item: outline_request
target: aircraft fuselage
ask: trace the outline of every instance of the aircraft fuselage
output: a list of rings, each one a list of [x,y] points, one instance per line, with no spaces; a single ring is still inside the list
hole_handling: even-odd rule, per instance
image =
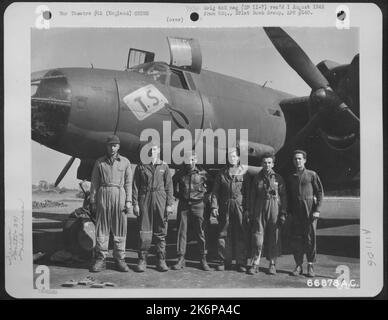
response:
[[[60,152],[80,158],[94,159],[103,153],[106,135],[116,132],[123,141],[121,151],[125,155],[133,162],[139,162],[138,154],[142,145],[139,137],[144,129],[153,128],[163,137],[163,121],[170,121],[172,131],[181,128],[188,129],[195,136],[195,129],[248,129],[249,141],[271,146],[277,151],[283,146],[286,136],[286,123],[279,102],[291,95],[239,79],[204,70],[199,74],[171,68],[163,63],[152,63],[166,69],[166,77],[161,79],[136,71],[119,71],[99,69],[73,68],[63,68],[49,71],[41,82],[33,98],[33,108],[41,110],[39,118],[33,116],[32,127],[34,140]],[[52,121],[52,110],[61,103],[67,112],[58,115],[57,121],[63,124],[54,134],[46,134],[38,124],[47,121]],[[173,109],[163,105],[166,101]],[[42,100],[51,100],[51,105]]]

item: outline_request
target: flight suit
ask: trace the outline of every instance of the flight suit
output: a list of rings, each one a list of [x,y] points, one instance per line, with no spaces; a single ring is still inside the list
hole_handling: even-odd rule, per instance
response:
[[[166,243],[165,239],[167,235],[168,219],[166,207],[173,205],[173,187],[171,175],[168,165],[164,162],[160,160],[153,164],[140,164],[136,167],[133,180],[133,189],[132,198],[133,206],[139,205],[140,214],[137,220],[139,229],[139,257],[144,256],[151,247],[153,236],[156,240],[156,249],[159,259],[165,259],[166,249]]]
[[[96,258],[105,258],[108,252],[108,248],[110,232],[113,234],[114,246],[113,257],[121,260],[125,258],[125,251],[127,228],[127,217],[124,211],[126,202],[132,202],[132,172],[129,160],[119,154],[113,162],[109,157],[105,156],[98,159],[95,164],[92,173],[91,181],[90,200],[91,203],[96,203],[97,210],[96,215]]]
[[[306,254],[308,262],[313,263],[316,259],[316,230],[317,220],[312,218],[312,212],[320,212],[323,198],[323,188],[318,175],[313,171],[305,169],[301,172],[297,172],[289,176],[288,185],[288,206],[291,217],[291,244],[293,248],[295,261],[297,265],[302,265],[304,253]]]
[[[281,249],[279,223],[279,219],[285,220],[287,212],[287,197],[285,183],[281,176],[276,173],[272,170],[267,174],[262,169],[258,174],[253,177],[250,185],[250,189],[248,210],[250,214],[251,236],[251,252],[250,256],[251,260],[249,264],[255,264],[255,261],[260,258],[263,247],[264,239],[266,240],[265,245],[267,249],[267,256],[268,260],[275,260],[281,253]]]
[[[190,222],[194,236],[198,244],[199,252],[202,256],[207,254],[206,245],[206,241],[204,229],[204,211],[205,207],[204,198],[207,191],[207,186],[208,174],[203,170],[199,170],[196,166],[193,170],[184,168],[178,171],[173,177],[174,191],[174,196],[179,199],[177,218],[178,231],[177,246],[177,252],[178,256],[184,256],[186,252],[188,222]]]
[[[218,246],[218,256],[224,264],[231,264],[234,254],[237,265],[245,265],[246,263],[248,238],[247,240],[247,232],[248,228],[246,220],[243,216],[246,209],[246,197],[249,181],[249,177],[246,166],[239,165],[237,174],[232,176],[230,175],[228,166],[220,170],[214,182],[212,194],[212,198],[211,209],[219,209],[218,223],[219,227]]]

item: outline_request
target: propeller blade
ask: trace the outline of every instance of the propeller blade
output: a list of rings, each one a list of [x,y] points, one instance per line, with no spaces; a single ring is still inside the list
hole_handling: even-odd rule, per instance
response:
[[[287,158],[287,154],[291,151],[302,141],[314,131],[321,126],[321,122],[324,117],[330,121],[332,117],[342,114],[344,115],[343,119],[354,129],[358,128],[359,124],[359,119],[340,97],[331,89],[328,81],[318,68],[315,66],[307,55],[297,43],[280,27],[264,27],[265,32],[277,50],[284,59],[312,89],[310,100],[313,105],[319,106],[319,110],[313,115],[309,121],[295,136],[291,138],[283,148],[278,152],[277,156],[285,162]],[[357,66],[358,56],[352,60],[352,66]],[[283,167],[285,163],[281,163],[279,168]],[[326,118],[329,115],[330,117]]]
[[[314,91],[323,88],[328,88],[329,84],[327,80],[316,66],[312,62],[307,55],[302,49],[284,30],[279,27],[264,27],[264,30],[275,47],[285,60],[302,78],[312,89]],[[345,112],[348,114],[350,121],[360,122],[358,118],[346,104],[340,100],[336,93],[332,92],[333,98],[337,100],[337,110]],[[358,60],[358,55],[356,55],[352,62],[352,65],[357,66]]]
[[[348,113],[347,118],[349,118],[349,121],[353,121],[352,126],[357,129],[359,128],[359,121],[360,123],[359,117],[352,111],[354,110],[359,114],[359,54],[356,54],[352,60],[349,70],[349,78],[350,78],[348,90],[351,92],[352,98],[352,110],[348,105],[343,102],[338,105],[338,110]]]
[[[57,187],[58,185],[62,180],[70,168],[73,163],[75,159],[75,157],[71,157],[69,161],[67,162],[65,166],[62,170],[55,182],[54,186]]]
[[[349,118],[353,121],[357,122],[357,124],[358,124],[360,120],[359,119],[353,112],[346,104],[342,102],[342,103],[338,105],[338,109],[342,111],[340,112],[345,112],[347,113]]]
[[[279,27],[264,27],[264,30],[275,47],[284,59],[301,77],[312,89],[314,91],[320,88],[324,88],[330,86],[327,80],[302,49],[284,30]]]
[[[325,103],[327,112],[331,107],[334,112],[331,116],[335,118],[339,116],[337,115],[343,114],[346,120],[346,123],[354,129],[356,129],[359,125],[359,119],[353,112],[349,106],[344,102],[341,99],[336,93],[330,89],[322,89],[318,90],[312,94],[311,98],[317,102],[315,103]],[[321,102],[318,100],[321,99]]]

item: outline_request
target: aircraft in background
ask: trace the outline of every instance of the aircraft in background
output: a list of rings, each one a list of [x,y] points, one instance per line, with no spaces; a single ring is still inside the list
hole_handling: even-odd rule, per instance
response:
[[[253,170],[259,166],[262,154],[271,151],[276,153],[276,165],[279,172],[286,176],[292,169],[291,157],[293,149],[302,148],[308,152],[308,167],[319,172],[326,190],[344,188],[359,188],[360,152],[359,125],[359,54],[348,65],[326,60],[314,65],[306,53],[283,29],[276,27],[264,27],[265,31],[275,48],[287,62],[312,89],[310,96],[297,97],[268,87],[207,70],[202,69],[202,58],[199,43],[194,39],[168,38],[171,59],[170,63],[154,61],[155,53],[137,49],[130,49],[126,70],[109,70],[93,68],[59,68],[32,73],[31,85],[35,87],[31,100],[32,115],[31,120],[32,139],[52,149],[70,155],[70,159],[58,177],[57,186],[77,157],[81,160],[77,173],[77,179],[89,180],[95,159],[104,153],[106,136],[115,133],[120,137],[121,143],[120,153],[129,158],[132,163],[140,162],[140,151],[146,142],[139,140],[143,129],[154,128],[162,135],[164,121],[171,121],[172,130],[180,128],[188,129],[194,137],[195,129],[249,129],[248,154],[249,164]],[[218,164],[203,164],[209,170],[219,168]],[[178,164],[172,163],[170,167],[175,168]]]

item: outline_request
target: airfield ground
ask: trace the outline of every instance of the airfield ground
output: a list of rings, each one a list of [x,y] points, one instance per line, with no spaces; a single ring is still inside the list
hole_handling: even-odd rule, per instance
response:
[[[127,256],[126,261],[131,269],[129,273],[121,273],[115,270],[113,261],[110,257],[107,262],[107,270],[97,274],[88,272],[88,263],[57,263],[50,261],[50,256],[59,250],[63,249],[62,225],[72,211],[82,205],[82,200],[75,198],[74,193],[58,194],[33,194],[33,200],[38,201],[46,200],[61,201],[67,205],[63,207],[40,208],[33,211],[33,253],[40,252],[46,254],[34,264],[34,270],[37,265],[47,265],[50,269],[50,288],[55,289],[63,288],[62,284],[70,280],[78,281],[88,276],[92,276],[99,282],[111,282],[120,288],[292,288],[308,288],[306,276],[293,277],[288,274],[294,267],[294,261],[287,244],[282,256],[278,260],[278,273],[275,277],[266,274],[268,264],[266,260],[262,259],[259,273],[253,276],[241,273],[234,270],[222,272],[213,271],[205,272],[200,270],[194,242],[190,242],[188,252],[186,269],[176,271],[170,270],[163,274],[157,271],[154,266],[156,261],[153,251],[149,258],[149,266],[145,273],[140,274],[133,271],[137,261],[136,244],[135,217],[130,216],[128,222]],[[351,277],[358,285],[360,280],[359,251],[359,221],[360,203],[359,198],[326,198],[322,214],[322,218],[319,222],[317,243],[318,247],[318,261],[315,267],[316,279],[322,280],[337,279],[336,269],[340,264],[349,267]],[[171,266],[176,260],[176,216],[174,212],[169,221],[169,233],[167,239],[167,263]],[[214,246],[215,240],[216,223],[213,219],[210,231],[209,264],[214,267],[215,250]],[[75,287],[81,289],[90,287],[79,285]]]

